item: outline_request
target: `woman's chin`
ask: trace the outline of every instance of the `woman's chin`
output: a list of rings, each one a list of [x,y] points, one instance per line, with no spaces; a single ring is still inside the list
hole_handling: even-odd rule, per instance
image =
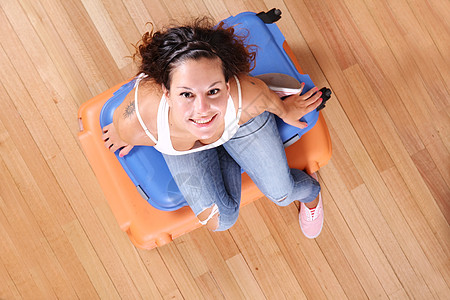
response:
[[[210,122],[206,123],[197,123],[191,120],[189,120],[188,124],[187,124],[190,129],[190,132],[199,140],[207,140],[213,138],[217,133],[218,127],[217,125],[219,120],[218,119],[216,114]]]
[[[198,139],[196,140],[206,141],[212,139],[215,135],[216,132],[213,130],[205,131],[199,130],[191,131],[191,133]]]

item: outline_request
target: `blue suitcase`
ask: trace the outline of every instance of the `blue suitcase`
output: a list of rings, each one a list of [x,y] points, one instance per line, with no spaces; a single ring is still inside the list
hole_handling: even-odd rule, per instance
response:
[[[305,82],[305,92],[315,86],[308,75],[300,74],[283,47],[285,39],[275,23],[271,23],[271,18],[267,19],[267,14],[259,15],[252,12],[244,12],[224,20],[225,26],[234,26],[236,34],[248,35],[245,44],[256,46],[256,59],[251,75],[255,76],[268,73],[279,73],[288,75],[296,79],[300,82]],[[136,146],[125,157],[118,157],[118,150],[115,155],[142,196],[155,208],[166,211],[177,210],[187,204],[175,183],[161,153],[152,147],[144,146]],[[315,125],[319,116],[319,112],[314,111],[302,117],[302,121],[308,122],[308,128],[300,129],[286,124],[278,118],[277,123],[280,135],[285,145],[294,142]],[[134,79],[119,88],[102,108],[100,115],[100,124],[102,128],[111,123],[115,109],[121,104],[127,94],[134,88]]]

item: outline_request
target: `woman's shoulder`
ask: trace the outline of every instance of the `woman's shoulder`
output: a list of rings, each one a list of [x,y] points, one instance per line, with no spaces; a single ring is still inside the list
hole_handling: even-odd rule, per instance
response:
[[[137,116],[138,112],[145,125],[157,140],[157,115],[159,104],[163,95],[161,87],[152,81],[150,80],[146,80],[139,83],[137,97],[138,106],[137,109],[135,100],[136,94],[136,88],[133,88],[124,99],[121,105],[117,109],[115,113],[115,117],[118,118],[119,122],[123,124],[125,128],[129,129],[129,132],[133,132],[133,136],[132,139],[146,139],[146,135],[141,125]]]
[[[230,82],[230,94],[237,104],[238,103],[239,91],[240,87],[243,102],[254,97],[251,96],[256,96],[262,91],[267,88],[265,83],[259,79],[245,74],[241,74],[237,76],[238,82],[236,81],[235,77],[231,78],[229,82]]]
[[[238,76],[237,75],[239,82],[243,99],[243,101],[247,101],[262,93],[266,93],[266,91],[268,88],[266,84],[261,80],[252,76],[246,74],[242,74]],[[235,92],[236,96],[238,94],[237,89],[237,84],[235,84],[236,91]],[[233,82],[235,82],[234,78],[233,77]]]
[[[257,89],[266,86],[266,84],[261,80],[257,78],[247,74],[240,74],[236,76],[238,79],[242,90],[248,90]],[[234,77],[230,79],[230,82],[236,82],[235,78]]]
[[[246,74],[242,74],[237,76],[240,84],[242,101],[242,109],[243,113],[241,115],[240,122],[238,123],[242,124],[249,120],[249,119],[258,115],[264,111],[264,107],[260,104],[266,102],[265,99],[268,95],[268,87],[263,81],[259,79]],[[235,79],[230,80],[230,92],[235,104],[238,105],[238,87]]]

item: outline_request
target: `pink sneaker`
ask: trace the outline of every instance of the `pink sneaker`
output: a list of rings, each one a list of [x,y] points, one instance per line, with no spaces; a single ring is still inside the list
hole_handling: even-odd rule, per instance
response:
[[[324,217],[324,213],[322,200],[321,193],[319,193],[319,201],[316,207],[312,209],[310,209],[303,203],[300,204],[299,222],[302,231],[307,238],[313,239],[317,237],[321,232],[323,225]],[[317,176],[314,172],[311,176],[317,180]]]

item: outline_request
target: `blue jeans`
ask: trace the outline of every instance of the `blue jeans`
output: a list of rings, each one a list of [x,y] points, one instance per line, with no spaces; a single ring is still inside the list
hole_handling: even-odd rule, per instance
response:
[[[264,194],[268,198],[279,206],[286,206],[296,200],[307,203],[313,201],[318,195],[320,191],[320,185],[316,180],[301,170],[289,168],[281,139],[279,135],[274,116],[270,113],[264,112],[241,126],[233,138],[221,146],[211,149],[184,155],[163,155],[178,187],[196,216],[207,209],[217,205],[219,213],[219,222],[218,231],[227,230],[236,222],[239,213],[241,193],[241,167]]]

